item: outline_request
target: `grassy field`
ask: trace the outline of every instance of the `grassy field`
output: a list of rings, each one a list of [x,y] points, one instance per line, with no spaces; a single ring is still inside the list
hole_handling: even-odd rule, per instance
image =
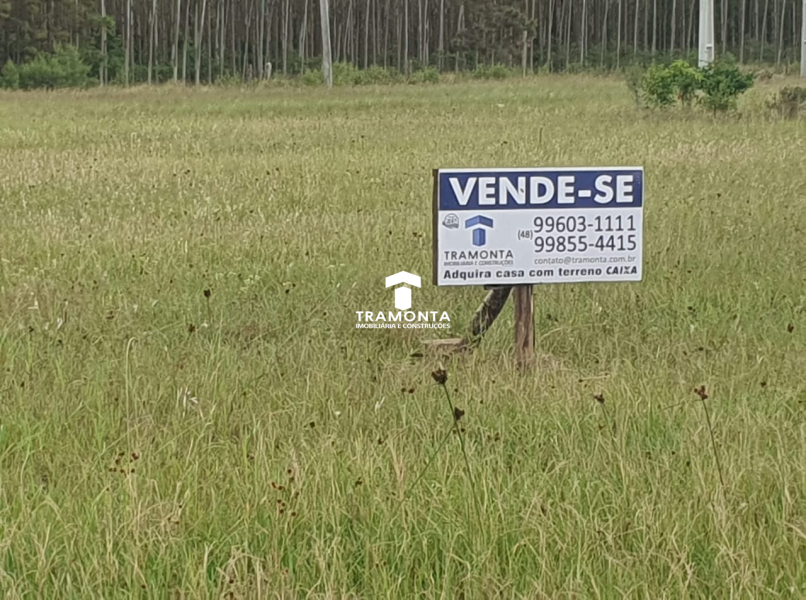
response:
[[[624,84],[617,80],[547,77],[523,82],[319,90],[123,90],[44,94],[0,94],[0,590],[6,598],[226,597],[487,598],[794,598],[806,592],[806,122],[765,120],[758,109],[777,82],[760,85],[743,98],[739,116],[637,113]],[[462,425],[472,479],[454,433],[419,482],[415,481],[453,424],[441,388],[431,379],[435,358],[410,356],[428,338],[460,334],[483,296],[481,289],[431,286],[431,171],[434,167],[644,165],[647,175],[643,283],[536,287],[538,370],[522,376],[513,365],[511,304],[474,354],[445,362],[452,401],[466,412]],[[392,308],[384,277],[404,269],[425,277],[414,308],[449,311],[451,332],[356,330],[356,311]],[[723,489],[703,407],[692,390],[704,384],[724,481]]]

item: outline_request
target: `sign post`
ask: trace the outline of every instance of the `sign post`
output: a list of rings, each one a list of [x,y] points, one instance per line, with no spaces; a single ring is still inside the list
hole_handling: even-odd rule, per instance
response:
[[[515,351],[517,363],[524,368],[534,361],[534,325],[533,286],[552,283],[613,282],[633,282],[642,280],[642,266],[644,177],[642,167],[607,167],[603,168],[582,168],[442,169],[434,171],[433,236],[433,281],[438,286],[482,286],[491,291],[471,322],[471,337],[483,334],[497,316],[511,291],[515,307]],[[456,345],[465,345],[467,340],[453,340]]]
[[[525,369],[532,365],[534,357],[534,318],[533,285],[519,285],[514,287],[513,294],[515,317],[515,354],[516,362],[521,369]]]

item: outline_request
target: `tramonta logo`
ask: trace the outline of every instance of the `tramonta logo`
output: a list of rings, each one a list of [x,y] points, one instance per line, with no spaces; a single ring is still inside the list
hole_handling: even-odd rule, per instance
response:
[[[412,305],[411,296],[411,288],[407,287],[401,284],[406,284],[420,288],[421,286],[421,277],[404,271],[402,271],[386,278],[386,287],[398,286],[395,290],[395,307],[399,310],[406,310],[410,309]]]
[[[395,288],[394,303],[397,312],[387,311],[374,312],[370,311],[356,311],[358,318],[357,328],[367,328],[410,329],[414,328],[433,329],[450,329],[450,319],[445,311],[412,311],[412,287],[421,288],[422,283],[420,276],[404,271],[385,277],[385,288]]]

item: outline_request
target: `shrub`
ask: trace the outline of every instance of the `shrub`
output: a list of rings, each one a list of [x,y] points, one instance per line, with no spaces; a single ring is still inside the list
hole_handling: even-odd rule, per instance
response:
[[[754,73],[742,73],[738,67],[730,62],[716,62],[701,69],[702,75],[701,88],[705,95],[700,99],[703,105],[715,112],[728,110],[736,107],[738,96],[748,90],[753,85],[755,78]]]
[[[381,85],[394,83],[400,77],[396,74],[380,66],[373,65],[362,71],[358,71],[354,81],[355,85]]]
[[[797,118],[801,110],[806,108],[806,87],[794,86],[796,87],[785,87],[780,90],[777,95],[767,101],[767,108],[775,112],[781,116],[790,119]]]
[[[675,89],[672,75],[668,68],[660,65],[652,65],[646,72],[641,82],[644,97],[649,104],[660,107],[670,106],[674,103],[675,95]]]
[[[482,64],[477,66],[476,69],[472,72],[472,76],[477,79],[491,79],[500,80],[513,76],[513,71],[501,64],[487,65]]]
[[[440,79],[440,74],[438,70],[432,67],[426,67],[423,69],[412,73],[409,78],[408,82],[412,84],[435,83],[439,83]]]
[[[360,74],[357,68],[352,63],[343,63],[339,62],[332,65],[333,71],[333,85],[354,85],[358,79]]]
[[[672,83],[677,95],[677,99],[685,106],[690,106],[702,82],[703,77],[699,70],[683,60],[677,60],[670,65],[668,69]]]
[[[738,96],[754,85],[755,76],[751,73],[743,73],[729,55],[727,58],[702,68],[697,68],[684,60],[676,60],[668,66],[653,65],[644,74],[640,83],[640,89],[645,99],[654,106],[665,107],[674,104],[676,100],[686,107],[690,106],[698,96],[698,92],[702,92],[699,101],[705,106],[715,111],[725,111],[736,106]],[[628,84],[635,95],[635,75],[631,75],[632,79],[628,79]]]
[[[312,86],[323,84],[324,80],[323,72],[319,69],[308,69],[300,78],[300,80],[303,85]]]
[[[38,54],[31,62],[21,65],[18,70],[19,74],[19,84],[22,89],[52,89],[69,87],[78,88],[85,88],[90,84],[89,73],[90,67],[82,62],[78,50],[72,46],[57,46],[52,54]]]
[[[243,82],[240,76],[227,72],[218,76],[219,77],[215,80],[215,84],[221,87],[237,87],[243,85]]]
[[[0,72],[0,88],[11,90],[15,90],[19,89],[20,81],[19,73],[17,68],[13,61],[9,59]]]

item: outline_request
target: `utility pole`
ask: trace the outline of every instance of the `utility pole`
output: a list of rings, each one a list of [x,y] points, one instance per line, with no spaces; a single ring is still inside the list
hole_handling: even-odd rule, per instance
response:
[[[332,65],[331,48],[329,14],[328,0],[320,0],[320,14],[322,35],[323,57],[323,63],[322,68],[325,81],[328,88],[331,88],[333,84],[332,75]]]
[[[714,59],[714,0],[700,0],[699,23],[699,45],[698,64],[701,68],[710,64]]]

